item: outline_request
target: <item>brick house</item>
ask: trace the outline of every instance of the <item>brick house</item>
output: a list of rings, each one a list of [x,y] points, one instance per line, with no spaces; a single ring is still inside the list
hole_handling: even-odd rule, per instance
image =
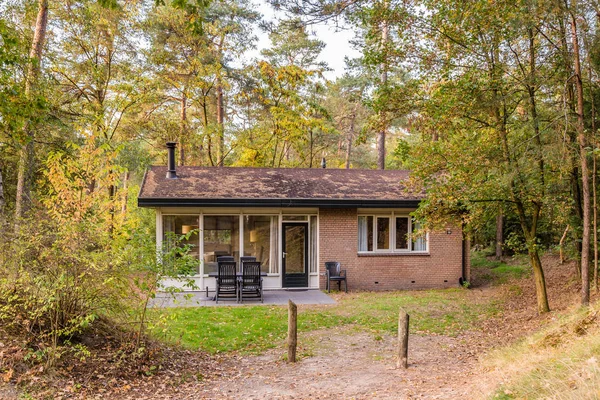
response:
[[[325,289],[324,262],[337,260],[347,272],[349,289],[382,290],[455,287],[469,278],[470,266],[469,253],[460,228],[449,226],[442,231],[419,234],[418,224],[409,214],[417,208],[422,196],[409,193],[405,185],[409,175],[407,171],[391,170],[253,168],[217,167],[174,167],[174,144],[170,144],[169,167],[153,166],[146,172],[138,199],[139,206],[156,209],[157,245],[161,244],[167,231],[183,234],[194,230],[199,233],[190,237],[193,255],[198,258],[198,268],[194,279],[198,287],[214,289],[214,278],[208,275],[217,269],[216,258],[221,255],[233,255],[238,262],[240,256],[254,256],[261,262],[266,290],[291,287]]]

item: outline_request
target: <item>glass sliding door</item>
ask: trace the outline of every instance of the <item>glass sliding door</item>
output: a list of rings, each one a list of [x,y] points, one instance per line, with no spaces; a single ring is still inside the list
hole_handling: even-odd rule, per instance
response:
[[[239,261],[240,251],[240,236],[239,215],[234,216],[204,216],[203,234],[204,246],[204,252],[203,256],[204,264],[204,274],[208,274],[212,272],[217,272],[217,257],[222,256],[232,256]]]
[[[162,237],[163,249],[165,253],[171,250],[174,243],[184,235],[189,235],[178,241],[179,246],[190,245],[189,255],[198,261],[198,262],[188,266],[177,266],[182,270],[177,272],[182,275],[192,275],[199,274],[199,238],[198,232],[199,226],[199,220],[198,216],[184,215],[163,215],[163,233]],[[176,262],[169,263],[165,258],[167,268],[175,267]]]

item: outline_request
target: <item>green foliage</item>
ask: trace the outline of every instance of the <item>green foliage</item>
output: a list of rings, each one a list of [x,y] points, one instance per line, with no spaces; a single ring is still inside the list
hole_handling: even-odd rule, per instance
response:
[[[495,260],[488,258],[484,252],[479,251],[471,253],[471,265],[473,269],[485,270],[486,272],[481,275],[483,279],[493,284],[504,284],[511,280],[518,280],[531,274],[531,268],[527,265],[527,261],[522,257],[515,256],[509,263],[503,261]]]

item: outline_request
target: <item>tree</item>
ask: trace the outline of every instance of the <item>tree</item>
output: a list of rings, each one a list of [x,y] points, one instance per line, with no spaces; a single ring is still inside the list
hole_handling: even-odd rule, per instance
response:
[[[34,164],[34,139],[35,137],[34,128],[30,123],[26,123],[24,127],[24,144],[21,149],[19,160],[15,208],[15,229],[18,229],[18,220],[21,219],[31,203],[31,189],[33,178]],[[38,10],[32,43],[29,55],[29,60],[26,74],[25,85],[25,96],[29,101],[33,100],[34,94],[40,73],[44,43],[46,34],[48,19],[48,0],[38,0]]]
[[[238,139],[237,147],[245,149],[240,156],[239,165],[291,166],[315,166],[314,160],[325,148],[328,134],[332,131],[328,121],[328,115],[322,104],[325,87],[322,83],[322,73],[326,66],[317,60],[318,55],[324,46],[323,42],[310,38],[304,27],[294,21],[286,21],[270,34],[272,48],[262,51],[266,60],[257,62],[257,67],[252,70],[253,78],[238,98],[240,108],[245,110],[245,116],[251,128],[243,130]]]

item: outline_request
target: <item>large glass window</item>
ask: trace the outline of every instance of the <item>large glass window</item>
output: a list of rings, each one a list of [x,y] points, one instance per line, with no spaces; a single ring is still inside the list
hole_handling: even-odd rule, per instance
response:
[[[244,225],[244,256],[252,256],[261,262],[261,271],[268,273],[278,273],[278,258],[277,254],[278,238],[278,216],[259,216],[247,215],[243,217]]]
[[[317,263],[318,255],[318,233],[317,216],[311,216],[310,219],[310,273],[317,273],[317,269],[318,261]]]
[[[390,217],[377,217],[377,250],[390,250]]]
[[[189,245],[190,249],[188,254],[198,260],[199,260],[199,238],[198,234],[199,222],[198,216],[174,215],[165,215],[163,218],[163,247],[165,251],[169,251],[171,246],[174,241],[187,234],[193,232],[186,238],[184,238],[179,241],[179,245],[182,246]],[[185,267],[183,271],[179,271],[183,274],[198,274],[200,264],[199,262],[189,268]]]
[[[358,216],[359,241],[358,246],[359,251],[373,251],[373,216]]]
[[[358,217],[358,252],[393,251],[404,252],[409,251],[422,252],[427,251],[427,234],[420,231],[421,227],[419,223],[411,220],[409,216],[396,216],[394,212],[387,215],[362,215]]]
[[[396,217],[395,245],[395,249],[400,250],[408,250],[408,246],[409,240],[408,242],[409,230],[409,217]]]
[[[232,256],[239,261],[239,249],[240,237],[239,216],[204,216],[203,226],[204,248],[204,252],[203,256],[204,262],[204,274],[206,274],[217,271],[217,257],[222,256]]]
[[[421,232],[421,226],[419,222],[413,220],[412,227],[412,236],[413,240],[412,247],[413,251],[427,251],[427,245],[426,234],[423,232]]]

